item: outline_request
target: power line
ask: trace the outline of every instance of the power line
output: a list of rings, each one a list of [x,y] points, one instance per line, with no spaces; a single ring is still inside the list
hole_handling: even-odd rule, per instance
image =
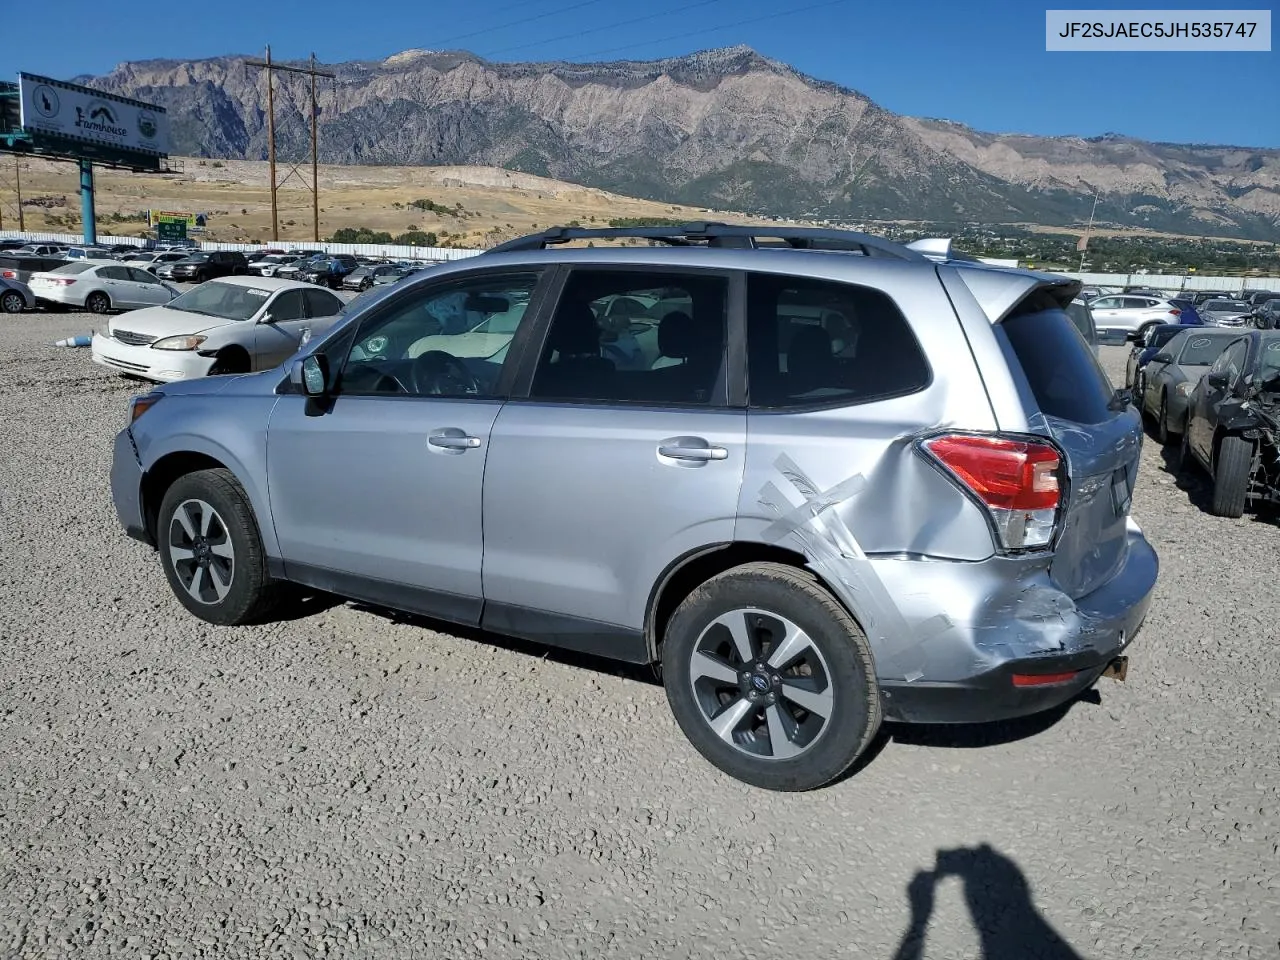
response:
[[[550,17],[600,3],[606,0],[583,0],[577,3],[518,20],[484,28],[470,33],[459,35],[439,41],[434,44],[436,49],[441,49],[460,40],[469,38]]]
[[[753,18],[745,19],[702,30],[688,32],[636,43],[627,44],[583,54],[575,55],[574,60],[580,60],[601,56],[606,54],[689,38],[722,31],[723,30],[783,17],[791,17],[809,11],[833,6],[847,2],[847,0],[825,0],[825,2],[817,3],[802,7],[784,10],[775,13]]]
[[[485,58],[491,58],[500,54],[549,44],[614,29],[664,17],[677,12],[683,14],[695,9],[727,1],[725,0],[701,0],[698,2],[683,6],[677,10],[669,10],[630,19],[560,36],[502,48],[485,54]]]

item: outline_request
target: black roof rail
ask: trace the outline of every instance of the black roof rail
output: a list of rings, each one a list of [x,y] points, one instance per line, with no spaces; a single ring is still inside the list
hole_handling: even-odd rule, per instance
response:
[[[856,252],[865,256],[914,261],[927,261],[923,254],[886,239],[854,231],[818,228],[733,225],[717,222],[695,221],[673,226],[644,226],[613,228],[591,228],[558,226],[505,242],[489,249],[486,253],[541,250],[557,244],[578,240],[607,239],[649,239],[676,246],[702,245],[721,248],[759,248],[761,239],[782,241],[789,248],[810,250]]]

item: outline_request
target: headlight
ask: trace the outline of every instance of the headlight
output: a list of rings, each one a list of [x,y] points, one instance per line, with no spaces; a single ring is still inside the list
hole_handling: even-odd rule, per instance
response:
[[[1195,384],[1188,382],[1184,382],[1177,385],[1175,389],[1178,395],[1185,397],[1189,395],[1193,391]]]
[[[160,339],[150,345],[154,349],[180,351],[188,351],[196,349],[207,340],[207,336],[197,335],[180,335]]]

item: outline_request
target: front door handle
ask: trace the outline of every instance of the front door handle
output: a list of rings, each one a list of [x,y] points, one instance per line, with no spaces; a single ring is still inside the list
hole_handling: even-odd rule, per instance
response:
[[[444,430],[438,431],[429,436],[428,443],[433,446],[444,449],[462,451],[468,449],[478,448],[481,444],[480,438],[468,435],[456,428],[447,428]]]
[[[660,442],[657,451],[660,456],[677,460],[701,462],[726,460],[728,455],[727,448],[712,445],[700,437],[673,437]]]

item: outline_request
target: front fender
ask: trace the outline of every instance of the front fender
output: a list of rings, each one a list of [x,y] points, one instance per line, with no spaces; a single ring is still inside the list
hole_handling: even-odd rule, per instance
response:
[[[217,461],[234,475],[248,497],[256,518],[265,552],[270,557],[279,558],[266,483],[266,425],[272,408],[279,398],[275,396],[224,396],[215,403],[201,402],[203,398],[174,398],[167,407],[163,400],[133,424],[133,435],[144,478],[168,456],[196,454]]]

